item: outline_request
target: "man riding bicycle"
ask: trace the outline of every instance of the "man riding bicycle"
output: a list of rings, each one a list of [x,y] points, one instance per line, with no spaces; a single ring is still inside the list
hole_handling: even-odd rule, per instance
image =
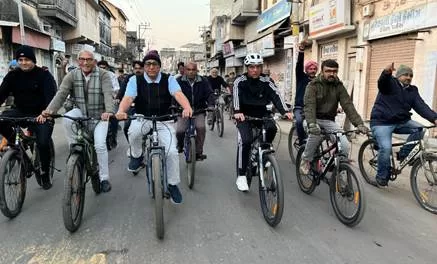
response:
[[[275,85],[270,78],[261,73],[262,71],[263,59],[259,53],[250,53],[244,58],[244,63],[247,68],[247,72],[235,80],[233,89],[234,93],[234,118],[237,120],[238,136],[241,139],[239,143],[240,145],[238,156],[239,157],[238,172],[236,183],[238,190],[245,191],[249,190],[246,177],[246,173],[252,141],[252,126],[261,127],[260,122],[251,122],[245,121],[245,115],[261,118],[270,115],[266,107],[271,101],[282,115],[286,115],[290,120],[292,117],[284,101],[279,94]],[[266,129],[266,140],[271,143],[275,137],[277,129],[274,121],[266,121],[265,125]]]
[[[304,118],[303,114],[304,106],[304,97],[306,88],[309,82],[315,78],[318,68],[317,62],[311,60],[306,62],[304,66],[304,57],[305,41],[299,45],[299,52],[295,70],[296,78],[296,88],[295,103],[293,111],[294,118],[296,122],[296,129],[299,141],[299,145],[303,145],[305,143],[306,135],[303,124]]]
[[[335,121],[339,102],[347,116],[360,133],[366,133],[370,130],[364,124],[360,116],[357,112],[349,95],[343,84],[337,76],[339,65],[335,60],[328,59],[322,62],[321,69],[321,73],[309,83],[306,89],[304,99],[304,107],[305,119],[307,119],[309,136],[304,151],[300,168],[303,174],[308,174],[310,169],[314,154],[320,144],[322,139],[321,135],[321,129],[328,131],[337,131],[341,129]],[[349,144],[346,136],[343,135],[340,139],[341,146],[342,146],[340,155],[347,159],[349,151]]]
[[[193,62],[189,62],[185,67],[185,75],[181,76],[177,80],[184,94],[189,101],[194,111],[207,108],[214,108],[214,99],[213,92],[207,80],[199,75],[198,76],[197,64]],[[205,121],[205,113],[198,113],[195,118],[196,138],[196,160],[201,160],[206,159],[206,155],[203,154],[203,148],[206,134]],[[177,146],[179,154],[183,151],[184,138],[185,132],[189,124],[188,120],[178,116],[176,134],[178,142]]]
[[[406,142],[419,140],[423,137],[422,126],[418,122],[411,120],[411,109],[414,109],[420,116],[437,125],[437,113],[428,106],[419,95],[417,86],[411,85],[413,74],[413,70],[409,67],[404,65],[400,65],[393,78],[392,74],[395,70],[393,64],[389,64],[382,72],[378,80],[378,94],[371,113],[371,127],[373,136],[377,142],[378,154],[376,182],[379,186],[387,186],[390,175],[390,158],[392,147],[392,133],[405,134],[409,134]],[[397,159],[401,161],[407,157],[415,145],[403,145],[397,155]]]
[[[171,108],[173,97],[183,108],[182,116],[186,118],[192,116],[192,110],[189,102],[183,93],[178,83],[174,77],[160,71],[161,67],[161,61],[157,51],[153,50],[147,53],[143,60],[145,70],[143,76],[134,76],[129,79],[125,94],[120,104],[119,109],[116,115],[118,119],[127,119],[127,112],[133,103],[135,103],[134,110],[136,114],[141,114],[146,116],[171,114]],[[167,122],[157,124],[158,133],[160,142],[165,146],[166,153],[169,153],[166,157],[167,171],[170,196],[173,202],[177,204],[182,203],[182,195],[177,185],[180,183],[179,170],[179,158],[176,146],[176,142],[175,131],[173,125]],[[143,154],[142,144],[143,136],[151,130],[152,126],[152,121],[146,120],[133,120],[128,132],[130,148],[130,161],[128,167],[128,171],[137,172],[143,167]]]
[[[19,67],[7,73],[0,87],[0,106],[7,98],[11,93],[14,98],[14,103],[15,107],[2,113],[2,116],[13,117],[37,117],[41,111],[45,109],[54,96],[57,89],[55,81],[49,71],[45,71],[36,65],[36,58],[33,49],[27,46],[21,46],[16,52],[16,58]],[[29,125],[29,129],[36,135],[36,142],[39,149],[41,164],[41,185],[44,190],[50,189],[52,185],[49,178],[50,164],[50,143],[53,130],[53,122]],[[15,143],[15,135],[11,123],[0,123],[0,133],[11,143]]]
[[[226,89],[229,94],[230,90],[228,85],[224,79],[220,76],[219,77],[217,68],[213,68],[210,70],[210,74],[207,78],[215,96],[215,100],[219,100],[219,99],[222,94],[222,87]],[[208,125],[212,124],[213,120],[212,121],[213,113],[208,113]]]
[[[59,110],[69,95],[73,98],[74,104],[73,109],[65,113],[66,116],[77,117],[85,116],[103,120],[101,121],[92,121],[88,123],[88,131],[93,134],[94,142],[94,147],[97,155],[97,159],[99,167],[100,187],[102,192],[108,192],[112,189],[109,180],[109,175],[108,152],[106,142],[108,127],[108,118],[113,115],[112,81],[109,72],[101,69],[97,67],[93,51],[84,49],[79,52],[77,58],[79,67],[69,72],[64,78],[54,98],[38,118],[43,121],[51,115]],[[68,143],[71,144],[75,143],[74,121],[64,118],[63,123]]]

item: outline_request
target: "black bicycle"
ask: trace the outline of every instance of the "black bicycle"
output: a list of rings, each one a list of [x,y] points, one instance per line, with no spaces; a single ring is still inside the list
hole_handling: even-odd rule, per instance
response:
[[[275,120],[271,117],[257,118],[255,117],[245,116],[245,120],[249,121],[262,122],[261,130],[255,126],[252,126],[253,140],[251,147],[251,154],[246,173],[247,182],[250,188],[252,177],[259,176],[259,194],[262,212],[265,220],[270,226],[274,227],[279,224],[282,218],[284,207],[284,192],[282,178],[281,178],[279,166],[275,157],[275,151],[272,144],[266,141],[266,132],[265,121]],[[237,149],[237,176],[238,174],[239,154],[240,142]]]
[[[20,213],[24,202],[26,191],[26,179],[34,175],[39,185],[42,186],[41,175],[41,169],[40,154],[36,142],[36,137],[30,129],[24,130],[30,125],[37,124],[36,119],[32,117],[25,117],[21,118],[13,117],[0,117],[0,122],[12,122],[15,135],[15,141],[13,144],[10,142],[6,151],[3,155],[0,162],[0,209],[5,216],[9,218],[14,218]],[[55,153],[54,146],[52,138],[49,143],[50,153],[50,166],[49,175],[50,183],[53,184]]]
[[[352,166],[347,158],[339,156],[342,147],[340,143],[340,139],[344,134],[355,132],[355,130],[345,132],[341,131],[329,132],[322,132],[323,139],[326,143],[319,146],[308,172],[302,171],[302,156],[305,149],[303,145],[299,150],[296,160],[296,174],[299,187],[305,194],[311,194],[320,183],[321,180],[329,185],[330,201],[336,216],[342,223],[348,226],[355,226],[361,221],[364,215],[366,204],[364,190],[360,181],[356,175]],[[332,172],[331,177],[327,177],[328,172]]]
[[[195,117],[197,114],[204,113],[208,109],[201,109],[193,112],[193,116],[189,118],[189,124],[185,132],[184,141],[184,148],[183,150],[186,164],[187,174],[187,180],[188,186],[191,190],[194,185],[195,175],[196,161],[196,138]]]
[[[223,137],[224,129],[224,122],[223,113],[224,105],[220,102],[220,98],[217,98],[216,100],[214,109],[211,114],[210,120],[208,120],[208,125],[210,130],[213,131],[215,126],[216,123],[217,125],[217,129],[218,135],[219,137]],[[217,94],[215,94],[216,97],[220,96]]]
[[[100,186],[99,169],[94,144],[94,140],[87,127],[92,126],[94,122],[98,122],[98,120],[90,117],[75,117],[64,115],[52,114],[51,118],[66,118],[73,121],[72,128],[75,135],[75,143],[71,143],[69,154],[66,165],[66,174],[64,182],[64,191],[62,203],[63,217],[64,225],[67,230],[74,233],[81,225],[84,207],[85,197],[86,185],[90,180],[93,189],[96,194],[100,194]]]
[[[301,146],[299,143],[298,135],[297,134],[296,122],[297,121],[293,120],[293,123],[290,129],[288,139],[288,149],[291,160],[293,164],[296,164],[296,160],[297,154]]]
[[[143,141],[146,151],[145,160],[147,164],[146,177],[149,187],[149,192],[154,200],[155,202],[155,221],[156,235],[161,240],[164,236],[164,223],[163,202],[164,198],[169,199],[170,195],[168,189],[166,157],[167,155],[165,148],[159,141],[157,125],[157,122],[171,120],[181,115],[179,114],[169,114],[158,116],[155,115],[151,116],[145,116],[140,114],[136,114],[133,116],[129,116],[128,119],[142,121],[143,119],[152,121],[152,128],[150,133],[146,134]]]
[[[399,175],[407,165],[411,166],[410,179],[410,183],[413,194],[418,203],[426,210],[437,215],[437,152],[427,147],[425,139],[408,142],[403,141],[391,144],[394,149],[406,145],[415,145],[406,158],[400,162],[395,161],[395,154],[392,148],[391,161],[390,180],[395,181]],[[360,171],[366,182],[377,187],[375,176],[377,171],[378,147],[375,139],[369,134],[369,138],[363,142],[359,150],[358,156],[358,160]],[[424,126],[423,129],[428,129],[435,128],[435,126]]]

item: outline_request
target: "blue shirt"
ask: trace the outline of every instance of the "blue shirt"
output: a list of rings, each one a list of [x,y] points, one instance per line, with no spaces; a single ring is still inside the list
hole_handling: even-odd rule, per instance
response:
[[[137,95],[137,85],[136,76],[134,75],[129,79],[126,90],[125,96],[127,96],[135,98]],[[181,91],[181,87],[173,76],[169,76],[168,81],[168,85],[170,93],[173,97],[176,92]],[[156,79],[157,80],[152,81],[147,75],[148,74],[144,73],[144,77],[147,83],[159,83],[161,79],[161,73],[160,71]]]

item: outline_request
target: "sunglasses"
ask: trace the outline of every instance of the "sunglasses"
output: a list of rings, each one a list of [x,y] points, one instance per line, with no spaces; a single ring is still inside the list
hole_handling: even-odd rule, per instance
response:
[[[158,62],[154,61],[148,61],[150,62],[146,62],[145,65],[146,66],[150,67],[151,66],[157,66],[160,64]]]

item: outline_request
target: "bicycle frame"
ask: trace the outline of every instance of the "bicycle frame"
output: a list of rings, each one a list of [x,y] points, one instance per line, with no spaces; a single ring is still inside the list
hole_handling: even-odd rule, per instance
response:
[[[88,172],[93,171],[97,163],[96,161],[97,159],[93,144],[93,140],[91,136],[85,131],[85,126],[87,126],[83,123],[87,121],[78,120],[73,121],[77,124],[78,128],[75,137],[76,142],[70,144],[70,150],[69,157],[74,153],[80,153],[83,157],[87,157],[85,160],[85,167]]]

